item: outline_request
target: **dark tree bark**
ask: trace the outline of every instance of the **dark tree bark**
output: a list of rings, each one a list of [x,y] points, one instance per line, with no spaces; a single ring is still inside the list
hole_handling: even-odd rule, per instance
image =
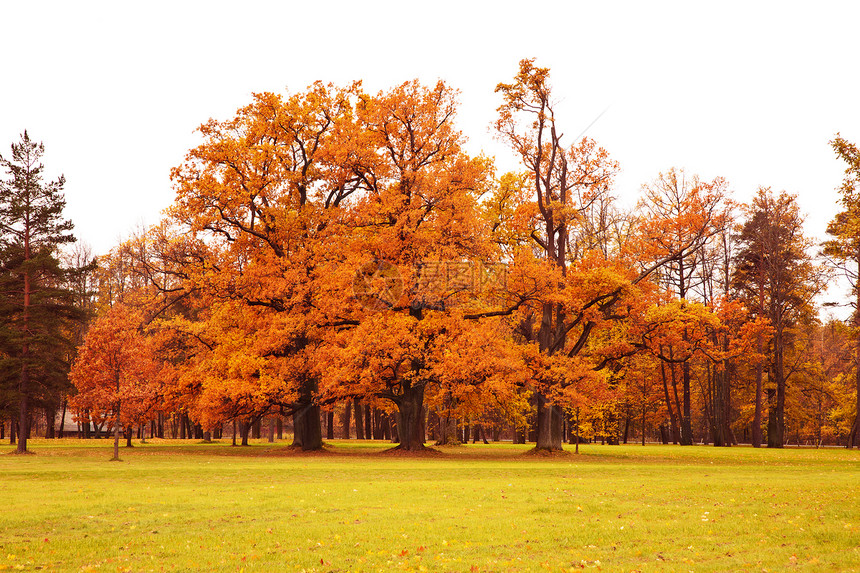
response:
[[[406,451],[417,451],[426,449],[424,445],[425,440],[424,415],[424,389],[423,385],[412,386],[406,383],[403,389],[403,394],[399,396],[396,402],[399,414],[397,433],[399,440],[398,449]]]
[[[342,439],[350,439],[350,423],[352,410],[350,402],[346,402],[345,405],[341,420],[342,424]]]
[[[117,400],[115,404],[114,434],[114,443],[113,458],[109,461],[120,461],[119,454],[119,447],[120,423],[121,401]],[[117,393],[119,390],[119,382],[117,379]]]
[[[380,422],[380,435],[382,440],[392,440],[392,436],[390,420],[390,416],[386,415],[383,411],[379,410]]]
[[[778,427],[778,417],[777,392],[775,388],[767,388],[768,404],[767,444],[769,448],[778,448],[782,447],[782,443],[780,439]]]
[[[252,429],[253,422],[250,420],[242,420],[240,423],[241,446],[249,446],[249,439]]]
[[[390,436],[390,441],[393,443],[400,443],[400,439],[399,434],[400,430],[399,413],[391,413],[387,418]]]
[[[354,415],[356,434],[356,439],[363,440],[364,438],[364,433],[363,410],[359,399],[355,398],[353,402],[354,408]]]
[[[562,409],[555,405],[549,403],[542,394],[537,394],[537,437],[535,449],[539,450],[558,451],[562,451],[562,419],[563,413]]]
[[[329,409],[326,413],[326,421],[327,419],[326,428],[327,428],[326,439],[330,440],[334,440],[334,413],[333,409]]]
[[[300,409],[293,415],[294,431],[294,440],[293,445],[301,447],[303,451],[309,451],[322,449],[322,435],[320,421],[320,409],[318,405],[314,404],[309,404]]]
[[[436,445],[459,445],[461,442],[458,435],[459,433],[457,426],[456,420],[451,418],[447,413],[445,416],[437,416],[438,422],[438,435]]]

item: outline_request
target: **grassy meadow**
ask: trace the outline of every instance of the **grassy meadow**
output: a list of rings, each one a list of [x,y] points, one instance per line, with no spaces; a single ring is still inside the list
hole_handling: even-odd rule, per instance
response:
[[[768,449],[659,446],[582,446],[580,455],[539,456],[527,453],[528,446],[497,444],[439,448],[440,454],[415,457],[384,453],[390,443],[334,440],[323,454],[301,454],[281,443],[231,447],[228,441],[211,444],[160,440],[120,451],[124,462],[109,462],[112,441],[31,440],[34,456],[0,455],[0,570],[109,571],[560,571],[860,571],[860,452],[841,449]],[[0,454],[13,451],[3,443]]]

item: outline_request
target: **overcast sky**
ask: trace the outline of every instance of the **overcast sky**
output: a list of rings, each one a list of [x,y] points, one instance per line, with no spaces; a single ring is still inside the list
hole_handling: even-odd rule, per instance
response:
[[[820,237],[837,208],[836,190],[844,170],[827,143],[837,133],[860,143],[859,2],[717,2],[506,2],[496,1],[190,2],[73,2],[5,1],[0,6],[0,153],[9,157],[9,146],[26,129],[46,146],[45,164],[50,175],[66,174],[67,215],[75,223],[77,236],[103,254],[140,224],[154,224],[173,199],[168,173],[200,139],[194,129],[209,118],[226,119],[250,100],[251,92],[300,90],[317,79],[342,84],[360,78],[373,93],[416,77],[428,84],[441,78],[462,92],[458,124],[470,140],[469,151],[495,155],[502,171],[515,166],[507,151],[494,141],[489,128],[499,102],[493,87],[514,77],[519,59],[536,56],[538,65],[550,67],[562,128],[570,142],[605,111],[588,131],[623,167],[615,189],[625,202],[634,203],[640,186],[673,165],[708,178],[725,176],[739,201],[748,200],[759,185],[796,193],[807,216],[807,235]]]

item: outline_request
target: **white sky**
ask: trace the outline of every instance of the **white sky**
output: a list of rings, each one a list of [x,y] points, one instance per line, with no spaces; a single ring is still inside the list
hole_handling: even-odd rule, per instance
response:
[[[173,199],[168,173],[199,140],[194,129],[209,118],[225,119],[250,100],[251,92],[300,90],[317,79],[341,84],[360,78],[373,93],[416,77],[429,84],[440,77],[462,92],[458,124],[470,140],[470,151],[495,155],[502,171],[515,165],[488,129],[500,101],[493,91],[497,83],[513,79],[520,58],[537,57],[537,65],[550,67],[562,125],[570,142],[603,111],[610,108],[588,131],[623,167],[616,191],[628,203],[635,201],[640,185],[672,165],[704,177],[725,176],[739,200],[747,200],[760,184],[797,194],[807,217],[807,235],[821,238],[834,212],[843,169],[827,143],[837,133],[860,143],[860,78],[858,62],[860,3],[854,2],[608,2],[398,1],[234,2],[50,2],[9,0],[0,4],[0,151],[5,157],[24,129],[46,145],[45,165],[50,174],[66,174],[67,215],[76,224],[76,235],[103,254],[140,224],[154,224]]]

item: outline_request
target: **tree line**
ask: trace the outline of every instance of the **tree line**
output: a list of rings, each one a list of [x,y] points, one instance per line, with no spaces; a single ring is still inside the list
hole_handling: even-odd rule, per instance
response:
[[[629,432],[687,446],[701,440],[721,447],[743,442],[774,447],[797,443],[860,445],[857,424],[860,381],[856,277],[860,266],[857,185],[860,163],[857,147],[837,135],[831,145],[847,167],[841,192],[842,210],[827,229],[831,239],[819,246],[806,236],[795,196],[761,187],[747,205],[735,202],[725,179],[706,180],[672,167],[643,186],[636,207],[621,209],[613,193],[618,164],[593,139],[565,140],[547,70],[523,59],[513,80],[496,87],[500,102],[494,131],[520,158],[521,170],[497,175],[491,158],[468,156],[456,126],[457,92],[441,81],[429,86],[413,80],[372,96],[358,82],[344,87],[318,83],[292,94],[258,93],[229,120],[210,120],[199,128],[202,140],[170,174],[177,197],[162,220],[97,258],[73,243],[71,223],[63,218],[62,180],[43,183],[40,146],[24,135],[2,164],[9,175],[0,188],[1,416],[22,453],[35,411],[52,420],[62,405],[82,424],[113,431],[116,458],[121,435],[163,435],[166,421],[180,434],[210,439],[231,426],[244,442],[267,419],[289,419],[296,445],[311,451],[333,437],[336,414],[347,429],[352,416],[357,436],[393,439],[403,451],[423,449],[429,433],[440,445],[489,434],[534,441],[538,450],[559,450],[564,441],[593,438],[627,441]],[[837,271],[851,280],[853,319],[820,321],[815,300]]]

